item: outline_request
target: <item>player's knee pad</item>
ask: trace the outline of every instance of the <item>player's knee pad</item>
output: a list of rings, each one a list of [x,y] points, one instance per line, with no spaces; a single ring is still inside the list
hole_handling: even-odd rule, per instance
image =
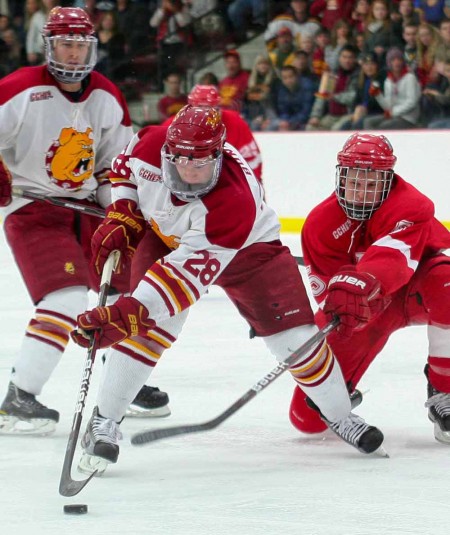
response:
[[[306,325],[297,327],[263,338],[268,348],[275,357],[280,361],[284,360],[288,357],[315,334],[316,334],[318,330],[314,324],[312,325]],[[307,353],[303,356],[306,357]]]
[[[436,264],[430,270],[423,285],[422,296],[425,306],[429,312],[429,323],[433,325],[450,326],[450,308],[448,304],[450,300],[450,258],[448,261]]]
[[[44,343],[54,346],[60,351],[64,351],[69,339],[69,334],[76,326],[76,319],[79,314],[86,310],[88,304],[87,287],[77,286],[67,288],[53,292],[47,295],[41,300],[36,308],[34,316],[27,327],[26,334]]]
[[[294,427],[301,432],[310,434],[321,433],[327,429],[326,423],[320,418],[319,413],[308,406],[306,402],[306,394],[297,385],[294,390],[289,410],[289,419]]]

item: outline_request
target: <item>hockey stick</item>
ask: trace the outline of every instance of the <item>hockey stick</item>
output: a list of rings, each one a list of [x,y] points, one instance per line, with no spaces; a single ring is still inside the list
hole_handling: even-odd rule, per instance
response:
[[[84,205],[80,203],[69,201],[59,198],[52,197],[27,191],[20,188],[14,187],[13,192],[14,197],[22,198],[30,200],[46,202],[53,205],[85,213],[85,214],[104,218],[105,212],[102,208],[98,208]]]
[[[322,341],[325,337],[339,325],[339,318],[336,317],[295,351],[285,360],[281,362],[270,372],[261,379],[250,389],[226,410],[215,418],[201,424],[185,425],[157,429],[139,432],[133,435],[131,439],[131,443],[136,446],[141,445],[161,439],[179,435],[205,431],[213,429],[227,419],[245,405],[286,371],[286,370],[315,345]]]
[[[62,471],[60,480],[59,493],[63,496],[69,497],[78,494],[97,472],[92,473],[86,480],[73,480],[71,476],[71,470],[80,429],[94,362],[97,350],[97,341],[94,334],[91,338],[83,370],[81,383],[76,404],[71,431],[68,439]],[[109,256],[103,269],[97,306],[104,306],[109,292],[112,275],[117,265],[120,253],[114,250]]]

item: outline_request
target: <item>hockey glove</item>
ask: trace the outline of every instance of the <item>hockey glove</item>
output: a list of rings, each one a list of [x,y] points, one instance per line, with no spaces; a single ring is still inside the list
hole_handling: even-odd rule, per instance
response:
[[[360,273],[351,268],[339,271],[330,281],[328,287],[328,295],[325,302],[324,311],[327,317],[330,322],[336,315],[340,318],[340,323],[336,330],[345,337],[350,337],[354,331],[362,328],[378,314],[384,309],[387,304],[383,298],[381,284],[375,277],[368,273]]]
[[[117,268],[116,273],[120,273],[131,259],[139,243],[145,232],[145,221],[135,202],[123,199],[114,203],[107,208],[105,218],[93,235],[91,246],[93,255],[92,260],[95,272],[100,276],[104,265],[110,253],[115,250],[120,250],[120,260]]]
[[[97,331],[97,343],[99,348],[104,348],[118,343],[127,338],[139,335],[145,336],[148,330],[152,329],[155,325],[155,321],[148,317],[148,311],[139,301],[132,297],[120,297],[114,305],[103,307],[97,307],[92,310],[78,316],[77,320],[78,324],[78,329],[71,332],[71,336],[74,342],[83,347],[89,347],[92,331]]]
[[[12,199],[12,180],[11,175],[9,171],[0,157],[0,206],[7,206],[11,203]]]

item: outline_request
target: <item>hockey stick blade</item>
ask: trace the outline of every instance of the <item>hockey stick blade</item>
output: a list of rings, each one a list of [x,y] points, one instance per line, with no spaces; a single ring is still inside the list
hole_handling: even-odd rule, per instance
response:
[[[71,497],[79,493],[96,474],[97,470],[84,480],[74,480],[71,475],[73,461],[79,435],[83,414],[88,392],[94,363],[97,350],[97,340],[95,334],[91,338],[83,370],[82,377],[75,409],[71,431],[68,440],[60,479],[59,492],[62,496]],[[112,275],[118,264],[120,253],[114,250],[109,256],[104,267],[100,284],[100,291],[97,306],[105,306],[110,286]]]
[[[137,446],[146,444],[157,440],[174,436],[199,432],[207,431],[215,428],[245,405],[258,394],[274,381],[294,364],[308,351],[317,344],[324,340],[327,335],[339,325],[339,318],[336,318],[320,330],[295,351],[285,360],[281,362],[270,372],[261,379],[250,389],[226,410],[215,418],[200,424],[183,425],[144,431],[134,434],[131,439],[131,444]]]
[[[75,202],[69,201],[65,199],[57,198],[27,191],[17,187],[13,187],[13,193],[14,197],[27,199],[29,200],[45,202],[57,206],[73,210],[101,218],[105,218],[105,211],[99,207],[90,206]]]

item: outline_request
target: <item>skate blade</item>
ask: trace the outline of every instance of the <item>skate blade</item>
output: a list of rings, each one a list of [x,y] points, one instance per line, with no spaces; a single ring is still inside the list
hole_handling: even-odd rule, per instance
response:
[[[372,456],[386,458],[390,458],[389,454],[388,453],[385,448],[381,445],[375,451],[368,455]]]
[[[97,471],[96,477],[102,476],[106,469],[110,463],[103,458],[87,454],[88,453],[84,452],[81,457],[77,467],[78,472],[85,474],[91,474]]]
[[[171,413],[170,409],[168,405],[162,407],[151,409],[141,407],[137,405],[131,404],[128,408],[126,412],[126,416],[130,417],[141,418],[157,418],[166,417],[170,415]]]
[[[446,445],[450,445],[450,431],[444,431],[442,430],[437,422],[435,422],[434,425],[434,435],[436,440],[441,443]]]
[[[0,434],[10,435],[14,435],[18,436],[23,435],[46,436],[53,433],[56,428],[56,423],[54,420],[34,418],[36,419],[24,420],[20,419],[14,416],[0,414]]]

